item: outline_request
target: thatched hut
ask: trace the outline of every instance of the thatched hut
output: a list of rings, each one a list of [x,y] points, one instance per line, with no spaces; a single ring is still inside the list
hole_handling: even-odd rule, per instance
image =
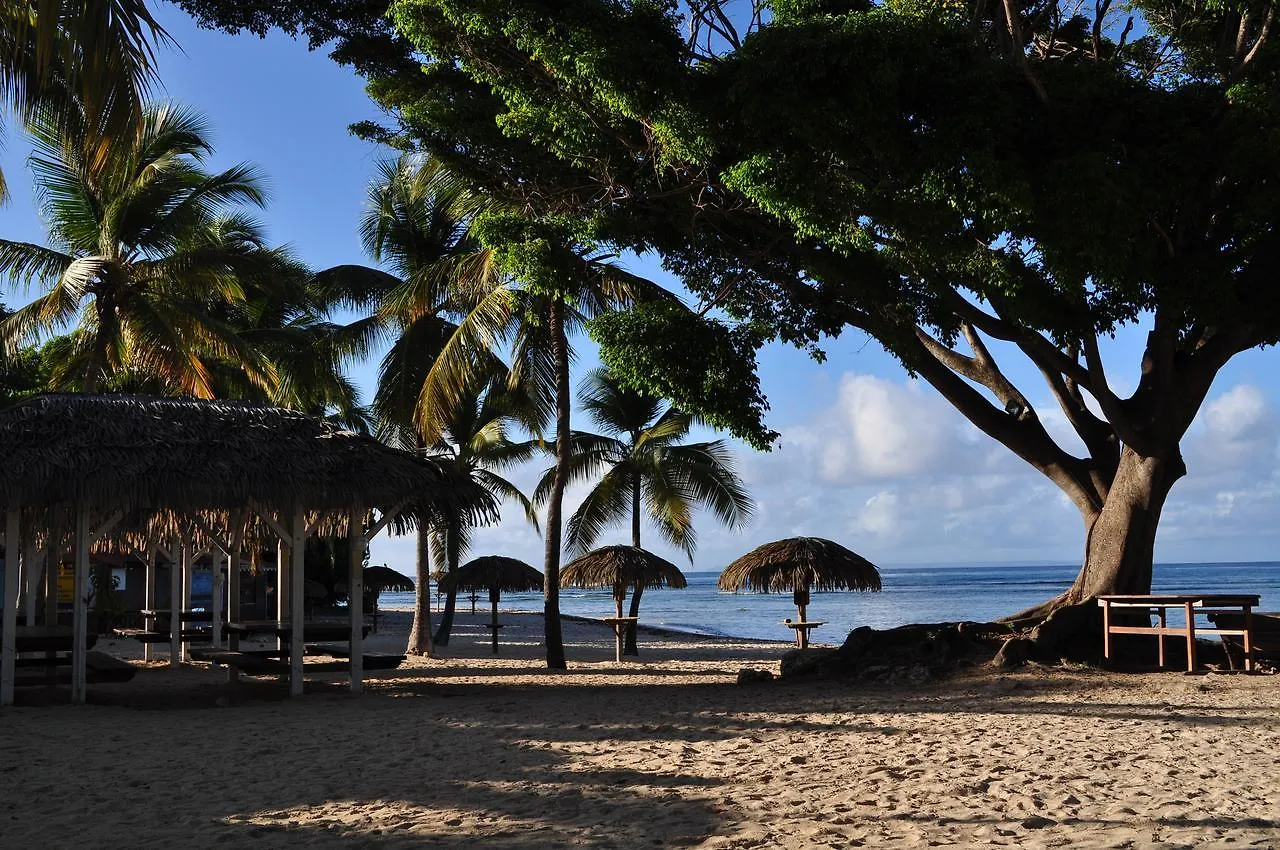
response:
[[[393,520],[410,527],[448,501],[461,501],[471,513],[492,514],[496,507],[474,491],[464,492],[434,464],[320,420],[287,410],[244,403],[122,396],[42,395],[0,411],[0,501],[6,513],[5,538],[10,565],[21,552],[28,586],[37,587],[40,545],[51,564],[61,557],[64,535],[73,528],[75,573],[72,699],[85,699],[86,596],[90,547],[110,541],[150,551],[163,547],[184,570],[174,570],[169,599],[178,605],[180,574],[188,569],[197,541],[206,541],[237,561],[246,535],[272,532],[281,541],[280,586],[278,616],[300,630],[303,617],[303,544],[310,533],[348,534],[351,556],[348,588],[355,599],[363,593],[362,556],[368,540]],[[11,702],[18,581],[5,581],[0,702]],[[352,688],[360,688],[360,605],[352,609]],[[302,643],[300,631],[290,645],[291,693],[302,692]],[[237,614],[239,569],[229,570],[231,615]],[[174,616],[171,652],[177,657],[180,618]]]
[[[617,660],[621,661],[625,631],[636,619],[622,616],[623,604],[628,587],[656,588],[665,586],[680,589],[687,587],[687,582],[683,574],[675,564],[639,547],[623,545],[615,545],[594,550],[575,559],[562,568],[560,578],[562,586],[589,588],[607,587],[611,589],[616,609],[615,618],[605,618],[614,628],[617,638]]]
[[[542,589],[544,580],[542,572],[518,559],[497,555],[476,558],[461,566],[454,572],[444,574],[439,581],[440,591],[447,593],[454,589],[475,593],[487,590],[491,607],[492,653],[498,655],[498,634],[501,627],[498,617],[498,606],[502,592],[524,592]]]
[[[807,646],[809,625],[806,621],[806,610],[810,600],[810,591],[851,590],[878,591],[882,588],[879,573],[874,564],[843,546],[827,539],[812,537],[795,537],[764,544],[733,561],[721,574],[717,585],[723,590],[735,592],[745,587],[756,592],[791,592],[798,611],[798,623],[786,622],[796,630],[801,649]]]

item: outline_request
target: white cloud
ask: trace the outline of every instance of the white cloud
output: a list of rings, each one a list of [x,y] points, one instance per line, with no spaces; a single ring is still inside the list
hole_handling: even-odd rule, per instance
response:
[[[714,570],[762,542],[797,535],[818,535],[838,540],[877,562],[926,561],[1078,560],[1083,544],[1083,526],[1075,508],[1052,483],[1004,448],[980,433],[933,391],[915,382],[847,373],[839,377],[831,404],[783,431],[778,449],[765,455],[738,445],[739,468],[757,504],[756,517],[746,530],[728,531],[703,514],[695,520],[700,542],[694,569]],[[1276,452],[1280,434],[1280,419],[1265,391],[1243,383],[1210,397],[1183,444],[1190,474],[1175,486],[1163,513],[1157,556],[1169,560],[1254,558],[1280,536],[1280,482]],[[478,530],[472,556],[501,551],[540,565],[544,546],[514,505],[507,505],[501,527]],[[414,540],[384,538],[375,545],[374,559],[412,570]],[[1069,451],[1081,451],[1070,427],[1055,404],[1036,404],[1045,427]],[[529,493],[545,465],[544,459],[509,476]],[[686,557],[657,542],[655,533],[646,527],[644,544],[683,566]],[[577,506],[587,489],[579,485],[566,494],[565,516]],[[621,525],[601,543],[628,542],[629,530]]]

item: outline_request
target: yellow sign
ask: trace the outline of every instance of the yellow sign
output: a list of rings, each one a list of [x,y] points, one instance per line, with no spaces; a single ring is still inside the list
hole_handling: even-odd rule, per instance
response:
[[[74,569],[72,565],[60,564],[58,570],[58,600],[59,604],[73,604],[75,592],[74,575]]]

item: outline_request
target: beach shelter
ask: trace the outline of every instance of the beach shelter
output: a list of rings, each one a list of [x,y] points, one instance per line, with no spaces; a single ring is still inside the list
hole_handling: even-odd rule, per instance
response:
[[[448,592],[453,589],[475,592],[488,591],[491,609],[492,650],[494,655],[498,654],[498,634],[500,627],[498,616],[498,606],[501,592],[523,592],[543,589],[544,577],[542,573],[527,563],[514,558],[496,555],[476,558],[461,566],[454,573],[446,573],[439,582],[442,592]]]
[[[627,545],[615,545],[594,550],[574,559],[562,568],[560,578],[562,586],[586,588],[606,587],[611,588],[615,603],[616,616],[603,619],[614,628],[617,639],[616,659],[621,662],[624,636],[627,626],[637,618],[622,616],[624,600],[628,587],[639,586],[646,589],[666,586],[679,589],[687,588],[687,581],[677,565],[641,548]]]
[[[881,582],[878,570],[870,561],[833,541],[814,537],[794,537],[768,543],[756,548],[729,564],[719,578],[718,585],[722,590],[734,592],[744,588],[758,592],[791,592],[798,612],[798,622],[786,621],[787,626],[796,629],[798,643],[802,649],[808,646],[808,630],[814,625],[806,621],[806,610],[810,600],[810,591],[848,590],[880,591]]]
[[[363,594],[363,556],[368,540],[389,523],[411,526],[446,504],[478,519],[496,516],[494,501],[428,461],[318,419],[285,409],[245,403],[119,395],[47,394],[0,410],[0,498],[7,552],[21,555],[25,563],[15,571],[17,557],[10,556],[5,579],[21,574],[27,587],[36,586],[43,571],[54,602],[46,623],[56,623],[56,575],[68,530],[73,540],[71,667],[72,702],[85,702],[90,549],[167,550],[171,561],[171,658],[176,662],[181,641],[178,602],[183,596],[183,580],[201,547],[213,547],[235,563],[247,538],[274,536],[279,541],[277,619],[288,623],[290,694],[303,692],[304,543],[311,534],[344,534],[350,539],[349,590],[354,599]],[[0,705],[13,702],[18,580],[5,580],[1,626]],[[363,621],[359,605],[351,607],[351,688],[361,689]],[[240,569],[230,569],[229,616],[238,617]]]

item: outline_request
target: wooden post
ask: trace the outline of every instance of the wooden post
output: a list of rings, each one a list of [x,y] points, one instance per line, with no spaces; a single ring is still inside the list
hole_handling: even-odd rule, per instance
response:
[[[276,620],[283,623],[289,619],[290,608],[288,604],[289,588],[288,578],[289,574],[290,547],[288,541],[282,538],[277,545],[276,572]],[[277,639],[277,650],[283,650],[286,642],[282,639]]]
[[[239,622],[241,618],[241,586],[240,553],[243,546],[244,528],[246,517],[237,511],[232,517],[231,539],[228,580],[228,622]],[[229,634],[228,639],[228,647],[230,651],[239,651],[239,634]],[[229,683],[239,681],[239,669],[228,664],[227,670]]]
[[[304,618],[305,587],[304,582],[304,565],[306,532],[305,515],[301,506],[295,506],[292,519],[291,532],[289,579],[289,611],[290,633],[289,649],[290,669],[290,696],[300,696],[303,692]]]
[[[170,548],[166,553],[170,563],[169,569],[170,585],[168,606],[170,610],[170,667],[179,667],[181,654],[181,620],[180,611],[182,603],[182,577],[183,567],[181,561],[185,554],[185,545],[179,545],[178,549]]]
[[[1101,599],[1103,620],[1104,658],[1108,662],[1111,658],[1111,633],[1110,600]]]
[[[222,625],[223,601],[226,583],[226,573],[221,566],[222,556],[216,547],[210,550],[212,574],[212,594],[210,610],[211,618],[211,645],[219,650],[222,646]],[[227,557],[228,564],[231,559]]]
[[[0,706],[12,705],[14,698],[16,630],[17,626],[17,611],[21,579],[19,572],[21,546],[20,535],[20,512],[17,506],[11,504],[6,513],[5,536],[5,563],[2,630],[2,643],[0,647]]]
[[[45,624],[49,626],[57,625],[58,620],[58,582],[63,552],[62,547],[61,511],[56,508],[50,508],[48,550],[45,563]],[[50,653],[50,659],[54,654]]]
[[[621,664],[623,653],[623,637],[625,630],[622,622],[624,597],[621,593],[615,592],[615,605],[616,615],[613,627],[615,634],[615,661]]]
[[[35,626],[38,603],[39,582],[43,574],[43,558],[38,551],[34,533],[29,533],[28,538],[24,543],[23,557],[25,578],[26,583],[24,608],[26,625]]]
[[[492,643],[492,652],[496,657],[499,653],[498,631],[499,633],[498,608],[500,593],[499,587],[490,587],[491,619]]]
[[[189,646],[186,640],[181,639],[181,633],[183,626],[183,615],[191,609],[193,575],[195,568],[195,553],[189,537],[184,533],[182,542],[181,563],[182,581],[180,610],[172,611],[174,620],[178,625],[180,639],[179,644],[180,659],[182,663],[189,663]]]
[[[1166,665],[1165,650],[1165,637],[1164,630],[1167,625],[1167,610],[1164,606],[1158,607],[1158,624],[1161,631],[1158,637],[1158,665],[1161,670],[1165,669]]]
[[[1184,604],[1186,619],[1187,670],[1187,672],[1193,672],[1195,668],[1195,633],[1194,606],[1193,602],[1189,601]]]
[[[1252,640],[1252,605],[1245,604],[1243,611],[1243,627],[1244,633],[1242,637],[1244,655],[1245,672],[1253,672],[1254,668]]]
[[[363,665],[363,563],[366,540],[363,526],[365,510],[357,503],[351,506],[348,534],[349,548],[348,602],[350,621],[350,688],[352,693],[362,693]]]
[[[90,585],[90,535],[88,506],[81,500],[76,506],[74,567],[72,672],[71,687],[71,699],[74,704],[84,704],[87,697],[87,597]]]
[[[155,546],[147,546],[146,553],[144,583],[144,608],[153,611],[157,609],[156,593],[157,575],[156,565],[157,551]],[[151,641],[146,641],[143,645],[144,661],[151,661],[153,656],[153,650]],[[153,628],[158,626],[158,621],[152,619],[151,624]],[[144,623],[148,622],[144,619]]]

